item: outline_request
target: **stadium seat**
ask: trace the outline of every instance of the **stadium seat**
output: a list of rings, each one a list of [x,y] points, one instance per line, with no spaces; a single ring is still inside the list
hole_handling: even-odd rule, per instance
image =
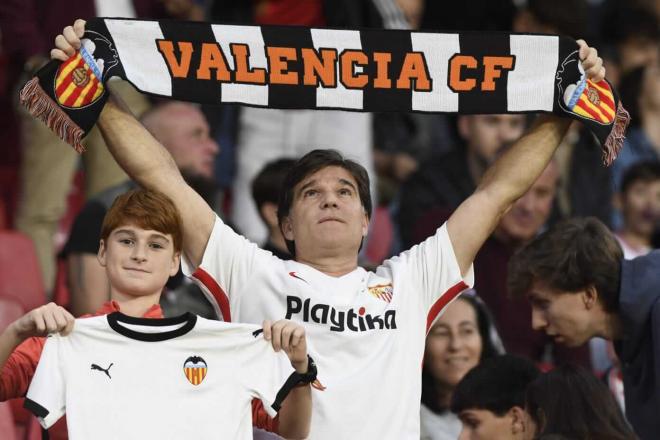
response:
[[[5,402],[0,402],[0,431],[3,440],[19,440],[14,423],[13,417],[9,403]]]
[[[24,235],[16,231],[2,230],[0,234],[0,298],[11,299],[20,304],[26,312],[44,304],[46,299],[41,273],[32,241]]]

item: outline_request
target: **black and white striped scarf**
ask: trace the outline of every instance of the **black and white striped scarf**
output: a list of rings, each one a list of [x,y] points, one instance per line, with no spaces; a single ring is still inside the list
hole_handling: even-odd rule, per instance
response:
[[[588,126],[603,146],[605,164],[611,163],[622,143],[628,117],[611,85],[605,80],[596,84],[586,78],[579,61],[577,43],[570,38],[557,36],[497,33],[440,33],[399,30],[348,30],[277,26],[243,26],[163,20],[157,21],[99,18],[88,21],[81,51],[63,63],[53,61],[43,68],[21,91],[21,100],[33,115],[45,121],[61,138],[82,152],[81,139],[93,126],[108,95],[105,84],[110,77],[128,79],[139,91],[156,96],[202,103],[237,103],[254,106],[287,109],[338,109],[358,111],[432,112],[474,114],[550,112],[580,120]]]

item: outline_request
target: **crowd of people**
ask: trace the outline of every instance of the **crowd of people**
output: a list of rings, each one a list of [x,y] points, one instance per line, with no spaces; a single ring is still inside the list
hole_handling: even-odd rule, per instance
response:
[[[0,6],[0,95],[6,164],[0,165],[0,223],[32,239],[43,283],[44,305],[0,328],[0,400],[24,397],[32,410],[50,397],[39,362],[48,333],[71,334],[74,317],[120,313],[128,324],[195,314],[199,324],[227,338],[215,320],[263,327],[263,344],[289,355],[258,362],[277,364],[277,372],[246,389],[256,401],[239,416],[243,436],[250,413],[254,438],[481,439],[653,439],[660,435],[660,243],[660,3],[649,0],[470,0],[449,3],[418,0],[256,0],[249,2],[179,0],[5,1]],[[148,99],[123,80],[112,82],[110,99],[80,156],[17,105],[16,89],[50,58],[64,61],[80,47],[87,17],[171,18],[240,24],[457,31],[492,31],[555,34],[580,39],[581,65],[590,79],[608,77],[632,117],[623,147],[612,167],[603,166],[599,141],[579,123],[554,116],[522,114],[481,114],[364,113],[329,110],[281,110]],[[290,373],[302,384],[275,399],[274,394]],[[53,438],[67,438],[67,427],[44,416]],[[94,428],[71,418],[69,432],[84,433]],[[84,192],[84,204],[70,204],[69,193]],[[74,184],[73,174],[84,175],[84,185]]]

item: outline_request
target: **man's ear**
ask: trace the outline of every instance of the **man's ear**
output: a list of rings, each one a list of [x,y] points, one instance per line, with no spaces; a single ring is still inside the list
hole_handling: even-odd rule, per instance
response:
[[[181,252],[174,252],[172,260],[172,264],[170,272],[170,276],[175,276],[178,272],[180,264]]]
[[[507,412],[507,416],[511,421],[511,434],[515,437],[516,436],[520,436],[527,431],[531,427],[527,427],[524,409],[518,406],[514,406]]]
[[[596,288],[592,285],[587,286],[581,294],[586,309],[589,310],[593,308],[598,302],[598,293]]]
[[[362,227],[362,236],[365,237],[367,236],[369,228],[369,221],[370,221],[369,217],[366,212],[366,211],[363,210]]]
[[[293,241],[294,241],[294,235],[292,223],[289,217],[289,216],[282,218],[281,226],[281,230],[282,234],[286,240]]]
[[[265,220],[269,228],[276,227],[278,226],[277,210],[278,208],[276,204],[270,202],[266,202],[260,206],[260,212],[262,216]]]
[[[105,243],[103,239],[101,239],[100,242],[99,246],[99,250],[97,254],[97,259],[99,263],[102,267],[106,267],[106,252]]]

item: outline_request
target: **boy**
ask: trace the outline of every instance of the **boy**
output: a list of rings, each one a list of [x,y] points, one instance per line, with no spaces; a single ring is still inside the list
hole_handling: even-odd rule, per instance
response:
[[[156,191],[134,190],[117,198],[104,219],[98,258],[110,279],[112,300],[101,307],[95,315],[112,314],[118,312],[129,317],[162,318],[162,312],[158,304],[162,290],[168,278],[178,270],[182,241],[181,219],[171,200]],[[10,325],[0,336],[0,363],[3,367],[0,373],[0,400],[21,397],[25,395],[32,380],[48,334],[54,333],[69,334],[74,326],[74,317],[61,307],[51,303],[30,312]],[[307,358],[299,353],[306,348],[304,329],[292,323],[280,321],[273,324],[264,321],[264,337],[271,342],[276,351],[282,349],[291,354],[292,363],[298,372],[308,371]],[[311,410],[311,396],[308,387],[295,388],[285,403],[279,417],[281,436],[304,437],[308,429]]]

